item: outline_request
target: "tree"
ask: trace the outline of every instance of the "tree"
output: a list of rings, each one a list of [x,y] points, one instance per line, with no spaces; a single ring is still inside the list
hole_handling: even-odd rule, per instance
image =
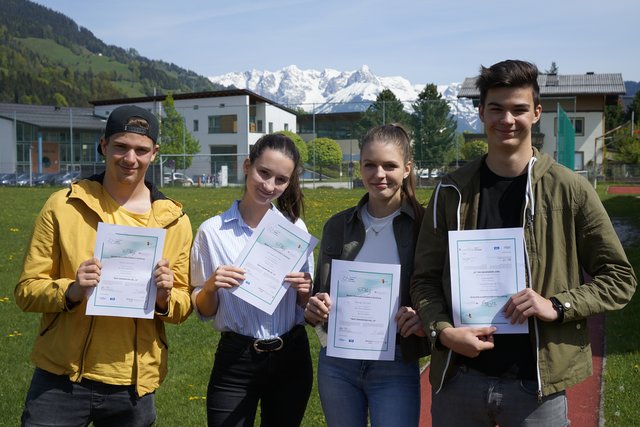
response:
[[[183,117],[175,109],[173,97],[169,94],[163,103],[165,115],[161,122],[160,136],[161,140],[160,150],[162,154],[195,154],[200,152],[200,145],[198,140],[193,137],[191,133],[187,130]],[[175,169],[185,169],[191,166],[192,157],[188,156],[176,156],[175,161]]]
[[[474,140],[466,142],[462,145],[461,151],[464,159],[469,161],[477,158],[487,153],[488,151],[488,145],[486,141],[482,140]]]
[[[545,71],[545,74],[558,74],[559,68],[556,63],[555,61],[552,61],[550,69]]]
[[[414,159],[429,169],[440,167],[445,163],[445,156],[455,142],[457,125],[450,113],[449,105],[438,92],[436,84],[427,84],[412,106],[414,111]]]
[[[620,101],[613,105],[605,106],[604,117],[605,115],[605,131],[609,131],[621,125],[626,121],[624,108],[622,102]]]
[[[339,145],[335,140],[328,138],[317,138],[308,142],[307,147],[309,154],[309,160],[313,165],[313,163],[320,168],[320,180],[322,180],[322,167],[328,167],[335,166],[340,164],[342,160],[342,152]]]
[[[373,127],[384,124],[397,123],[404,125],[409,131],[411,120],[410,114],[404,111],[404,105],[395,95],[390,89],[384,89],[378,95],[375,102],[369,106],[355,128],[355,135],[361,146],[361,140],[368,130]]]
[[[620,137],[616,141],[616,145],[618,152],[614,155],[614,159],[625,164],[640,164],[640,136],[628,134],[628,130],[627,130],[620,133]]]
[[[308,163],[308,152],[307,145],[301,137],[295,133],[291,131],[286,130],[282,130],[274,133],[281,134],[286,136],[290,138],[294,143],[300,155],[301,159],[303,163]]]
[[[633,114],[634,118],[635,125],[640,125],[640,90],[636,92],[636,93],[632,102],[628,107],[626,117],[627,120],[631,120]]]

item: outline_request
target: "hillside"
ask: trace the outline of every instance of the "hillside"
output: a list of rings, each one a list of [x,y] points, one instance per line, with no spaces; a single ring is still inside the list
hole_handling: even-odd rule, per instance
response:
[[[74,21],[62,14],[26,0],[2,0],[2,12],[0,16],[0,102],[59,105],[88,106],[90,100],[110,98],[145,96],[153,95],[155,89],[157,94],[214,90],[222,87],[191,71],[186,70],[174,64],[142,57],[133,49],[126,50],[116,46],[106,44],[94,36],[88,29],[78,26]]]

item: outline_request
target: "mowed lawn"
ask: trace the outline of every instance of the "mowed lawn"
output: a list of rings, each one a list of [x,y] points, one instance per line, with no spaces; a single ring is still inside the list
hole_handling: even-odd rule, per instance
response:
[[[33,370],[29,355],[39,323],[39,315],[34,313],[22,313],[15,304],[12,292],[19,276],[25,248],[29,239],[34,219],[45,200],[56,188],[0,188],[0,196],[4,206],[0,213],[0,311],[0,401],[1,425],[18,425],[24,399]],[[157,394],[158,426],[206,426],[205,400],[207,384],[219,335],[193,315],[182,325],[167,325],[170,353],[169,375]],[[634,398],[640,391],[640,317],[636,298],[628,308],[621,312],[610,314],[607,318],[607,354],[605,404],[607,425],[631,425],[637,421],[638,411]],[[227,209],[232,200],[241,197],[241,189],[165,188],[164,193],[183,204],[192,222],[194,233],[202,221]],[[348,190],[318,188],[305,190],[306,213],[305,220],[311,233],[320,238],[324,221],[336,212],[354,205],[364,193],[364,189]],[[612,216],[623,219],[640,231],[640,199],[628,196],[612,198],[601,194]],[[324,421],[317,393],[314,387],[303,426],[323,426]],[[637,238],[634,243],[627,246],[628,253],[637,271],[640,260],[640,250]],[[314,359],[318,352],[318,344],[312,329],[308,328]],[[418,192],[421,202],[426,203],[432,191],[423,189]]]

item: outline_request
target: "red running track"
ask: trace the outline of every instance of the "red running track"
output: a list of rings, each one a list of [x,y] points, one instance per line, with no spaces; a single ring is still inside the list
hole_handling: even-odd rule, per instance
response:
[[[607,194],[626,195],[640,195],[640,186],[611,186],[607,187]]]
[[[591,316],[588,320],[593,360],[593,375],[567,390],[567,395],[571,425],[583,427],[598,427],[600,415],[602,374],[604,350],[604,315]],[[431,427],[430,411],[431,403],[431,389],[428,378],[429,370],[428,368],[421,373],[421,410],[420,427]]]

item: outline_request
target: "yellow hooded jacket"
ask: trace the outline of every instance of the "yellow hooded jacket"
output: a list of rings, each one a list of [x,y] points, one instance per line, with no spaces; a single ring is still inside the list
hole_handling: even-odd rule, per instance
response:
[[[23,270],[14,292],[17,304],[24,311],[42,313],[39,332],[31,354],[32,361],[41,369],[59,375],[68,375],[72,381],[79,382],[83,377],[83,364],[88,345],[109,346],[108,342],[95,343],[96,337],[92,337],[94,317],[85,315],[86,301],[72,307],[67,306],[65,296],[66,289],[74,282],[77,269],[82,262],[92,258],[98,222],[106,222],[103,216],[107,206],[103,196],[102,175],[72,183],[70,189],[61,190],[51,195],[36,220],[32,237],[25,257]],[[159,387],[167,373],[167,355],[168,349],[164,326],[164,322],[179,324],[188,317],[191,311],[189,280],[189,255],[192,238],[192,230],[190,222],[179,203],[168,199],[153,186],[147,183],[151,191],[152,205],[148,226],[167,229],[163,257],[168,259],[174,275],[174,287],[171,294],[168,312],[160,314],[156,312],[153,319],[136,319],[135,367],[137,393],[140,397],[151,392]]]

